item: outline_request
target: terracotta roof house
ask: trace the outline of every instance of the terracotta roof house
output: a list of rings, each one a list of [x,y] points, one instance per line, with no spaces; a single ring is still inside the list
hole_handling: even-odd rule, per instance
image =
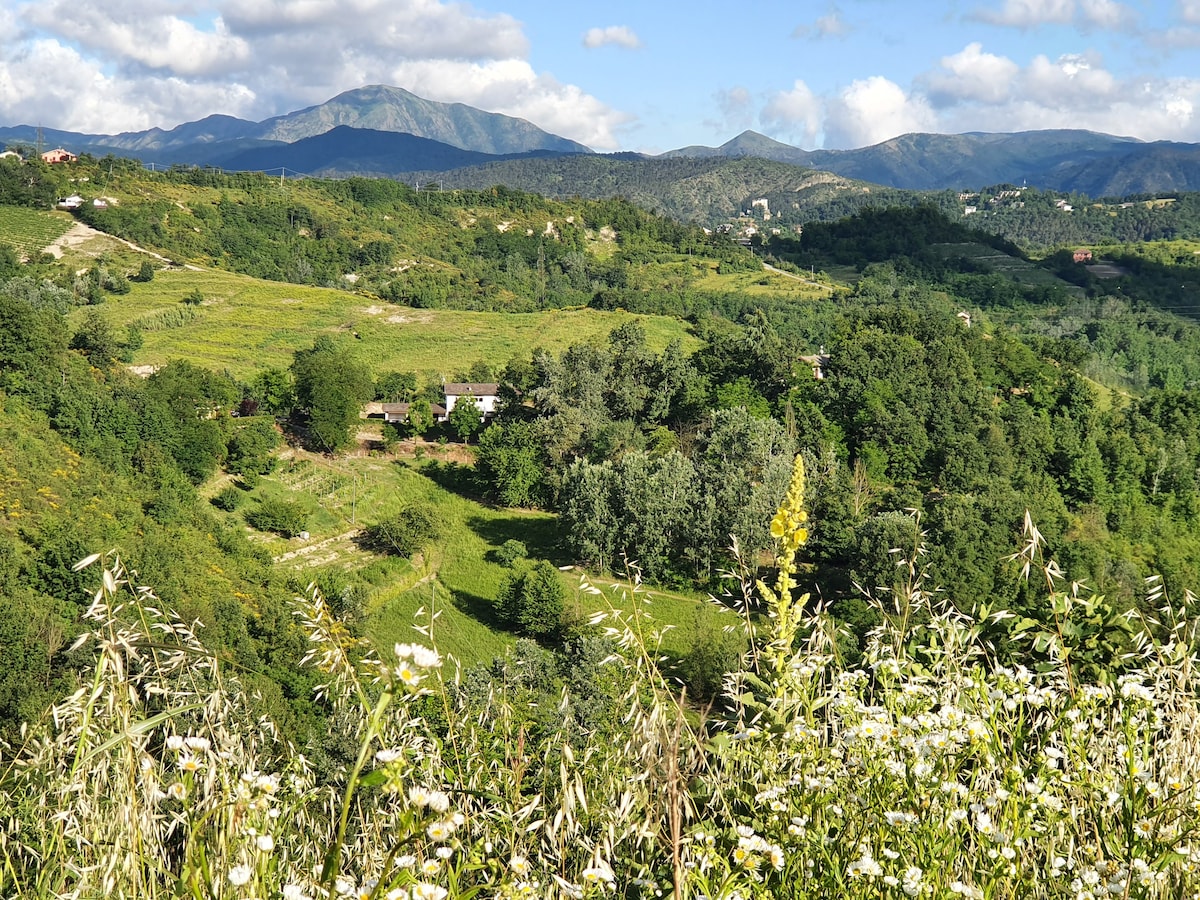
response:
[[[46,163],[51,164],[77,161],[78,157],[62,148],[58,148],[45,152],[41,154],[41,159]]]
[[[1091,250],[1085,249],[1076,249],[1073,254],[1073,261],[1076,263],[1093,262],[1093,255]]]

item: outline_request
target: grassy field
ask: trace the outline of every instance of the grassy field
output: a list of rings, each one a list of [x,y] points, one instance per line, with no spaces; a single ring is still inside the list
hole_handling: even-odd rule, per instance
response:
[[[718,275],[716,262],[705,262],[703,267],[704,271],[694,285],[695,289],[712,292],[743,293],[754,296],[789,297],[797,299],[819,299],[828,297],[834,288],[814,284],[802,277],[797,277],[785,272],[768,270]]]
[[[475,501],[464,490],[466,468],[445,461],[455,448],[433,448],[424,464],[383,455],[360,455],[334,459],[287,449],[276,472],[260,481],[237,512],[213,512],[238,525],[260,498],[283,497],[309,506],[308,539],[287,539],[252,531],[253,539],[268,549],[280,567],[308,573],[331,567],[351,574],[369,590],[367,631],[380,647],[414,639],[413,625],[429,625],[432,612],[438,646],[467,665],[501,656],[516,638],[498,627],[494,612],[494,599],[509,569],[494,560],[494,551],[508,539],[524,541],[532,559],[545,558],[564,568],[571,564],[560,548],[557,517],[545,512],[494,508]],[[359,546],[357,539],[361,529],[413,503],[429,504],[440,522],[440,534],[429,550],[410,561],[385,557]],[[668,627],[663,650],[678,654],[687,650],[697,629],[712,629],[726,620],[702,595],[654,590],[649,596],[654,621]],[[579,622],[605,608],[630,609],[629,593],[618,579],[595,579],[591,583],[603,591],[599,595],[580,589],[582,572],[565,568],[562,576],[568,591],[567,614]],[[215,493],[228,479],[222,477],[208,486],[207,494]]]
[[[643,323],[650,346],[657,351],[678,338],[689,352],[699,346],[684,322],[674,319],[586,309],[555,309],[534,313],[490,313],[405,308],[346,291],[269,282],[216,270],[161,270],[151,283],[136,284],[128,295],[111,297],[101,310],[109,323],[118,327],[137,322],[144,330],[144,344],[133,361],[139,365],[160,365],[175,357],[244,378],[260,368],[288,366],[296,349],[309,347],[319,334],[357,336],[362,355],[376,371],[412,370],[428,378],[454,375],[478,360],[501,366],[515,355],[527,355],[538,346],[557,352],[574,343],[603,338],[613,329],[634,318]],[[193,319],[175,327],[157,328],[166,311],[181,309],[183,297],[198,289],[205,298]]]
[[[1029,261],[1005,254],[991,247],[976,243],[950,243],[931,245],[931,249],[946,257],[963,257],[980,263],[989,267],[998,274],[1011,278],[1016,282],[1028,287],[1060,287],[1070,293],[1083,294],[1083,289],[1062,280],[1052,273],[1035,265]]]
[[[20,207],[0,206],[0,242],[11,245],[23,257],[30,257],[39,253],[65,233],[73,225],[73,220],[69,213],[42,211]]]

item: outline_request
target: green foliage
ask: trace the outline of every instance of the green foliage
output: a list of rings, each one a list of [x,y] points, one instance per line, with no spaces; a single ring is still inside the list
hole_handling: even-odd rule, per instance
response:
[[[396,514],[367,527],[364,531],[364,543],[379,551],[404,557],[409,557],[422,550],[438,536],[440,530],[437,512],[428,504],[409,504]]]
[[[543,505],[546,494],[547,458],[535,426],[527,421],[494,424],[485,430],[479,440],[476,461],[476,473],[487,491],[506,507],[530,507]]]
[[[148,283],[153,280],[156,270],[154,264],[148,260],[144,260],[141,264],[136,275],[132,276],[131,280],[141,283]]]
[[[273,422],[258,419],[242,423],[236,427],[227,444],[226,470],[232,474],[268,474],[274,467],[274,460],[271,453],[280,441]]]
[[[497,616],[503,625],[519,634],[541,639],[549,638],[559,631],[567,594],[558,570],[549,562],[541,559],[531,568],[507,576],[499,589],[496,602]]]
[[[478,404],[475,398],[471,396],[465,396],[457,399],[447,417],[447,423],[450,429],[465,443],[470,441],[483,427],[482,419]]]
[[[410,402],[414,397],[416,390],[416,375],[412,372],[393,372],[381,373],[376,379],[374,400],[384,402]]]
[[[245,499],[246,494],[241,488],[234,484],[228,484],[212,497],[212,504],[222,510],[229,512],[235,511]]]
[[[202,292],[198,289],[193,289],[182,298],[182,303],[191,307],[197,307],[203,304],[205,298]]]
[[[514,539],[509,539],[493,552],[494,557],[499,564],[512,568],[518,561],[528,558],[528,549],[524,542]]]
[[[373,381],[369,368],[355,357],[348,348],[338,347],[326,336],[317,340],[311,349],[296,352],[291,370],[295,385],[297,408],[307,412],[309,436],[314,446],[326,452],[335,452],[348,446],[353,440],[361,408],[373,395]]]
[[[430,401],[424,398],[419,398],[411,402],[408,413],[408,427],[412,434],[422,436],[433,427],[434,421]]]
[[[288,538],[295,537],[307,529],[310,512],[303,503],[268,497],[260,501],[257,507],[246,511],[243,516],[250,525],[260,531],[271,531]]]

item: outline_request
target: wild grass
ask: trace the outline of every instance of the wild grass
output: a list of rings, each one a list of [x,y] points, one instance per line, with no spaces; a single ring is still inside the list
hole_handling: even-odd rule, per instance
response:
[[[296,612],[311,640],[307,661],[326,675],[321,694],[334,727],[358,747],[334,779],[318,783],[299,754],[246,715],[241,690],[182,624],[112,558],[106,561],[88,617],[95,662],[80,690],[27,730],[25,746],[6,751],[0,771],[0,895],[25,897],[266,898],[674,897],[679,898],[1192,898],[1200,885],[1200,684],[1197,679],[1195,599],[1170,600],[1152,580],[1144,606],[1154,614],[1124,623],[1130,644],[1104,658],[1104,599],[1064,585],[1033,524],[1015,558],[1040,589],[1044,623],[955,610],[923,582],[920,546],[896,551],[905,587],[875,602],[881,620],[860,667],[840,661],[835,623],[795,582],[807,537],[804,472],[798,461],[788,494],[770,526],[777,541],[775,573],[727,599],[752,641],[721,706],[698,724],[678,686],[658,669],[659,629],[636,581],[627,585],[621,606],[592,617],[606,637],[621,716],[616,728],[581,731],[578,720],[533,719],[516,694],[498,683],[485,692],[465,684],[438,650],[439,620],[420,619],[416,639],[378,652],[354,642],[315,594],[296,599]],[[1036,667],[998,664],[997,641],[1022,641]]]
[[[658,353],[676,338],[690,351],[699,345],[684,322],[669,318],[585,309],[561,309],[500,315],[481,312],[414,309],[396,306],[372,297],[339,290],[269,282],[215,270],[196,271],[175,269],[160,271],[150,283],[134,284],[130,294],[111,298],[100,310],[109,323],[116,326],[169,319],[188,294],[197,290],[205,297],[194,320],[147,332],[134,361],[140,365],[161,365],[171,359],[183,359],[244,378],[266,367],[287,368],[296,350],[310,347],[317,336],[327,334],[353,340],[362,357],[377,371],[402,370],[415,371],[428,378],[450,377],[479,360],[500,368],[514,356],[528,356],[535,347],[559,352],[573,343],[604,339],[610,331],[635,318],[646,331],[648,345]]]
[[[759,272],[742,272],[727,274],[718,274],[716,263],[706,261],[693,286],[698,290],[717,293],[741,293],[754,296],[789,297],[797,299],[825,299],[832,293],[832,286],[813,284],[804,276],[798,277],[785,272],[766,270]]]

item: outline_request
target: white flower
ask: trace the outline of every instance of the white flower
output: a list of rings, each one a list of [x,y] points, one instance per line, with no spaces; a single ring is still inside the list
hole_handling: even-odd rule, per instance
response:
[[[261,834],[256,837],[255,842],[258,849],[264,852],[269,852],[273,850],[275,846],[274,840],[272,834]]]
[[[603,882],[610,885],[614,882],[615,878],[613,871],[604,861],[597,861],[594,865],[585,868],[581,874],[583,881],[587,883],[597,884]]]
[[[242,886],[248,883],[252,877],[253,871],[249,865],[244,864],[240,864],[231,868],[228,874],[228,880],[235,886]]]
[[[184,739],[184,744],[193,751],[206,752],[211,749],[211,741],[207,738],[200,736],[189,736]]]
[[[518,855],[514,855],[510,860],[508,865],[513,874],[519,877],[523,877],[528,874],[530,870],[530,866],[526,857]]]
[[[402,750],[394,748],[385,748],[376,752],[375,757],[376,762],[382,765],[387,765],[402,757]]]
[[[448,893],[446,889],[434,884],[424,882],[420,882],[413,886],[411,893],[413,900],[445,900]]]
[[[184,747],[184,737],[177,735],[172,735],[167,738],[166,745],[169,750],[178,751]]]
[[[293,883],[289,883],[283,887],[282,892],[283,900],[311,900],[300,885]]]
[[[418,686],[423,676],[418,672],[415,666],[411,665],[406,661],[402,661],[397,667],[395,671],[396,677],[404,684],[409,687],[414,687]]]
[[[168,797],[177,800],[182,800],[186,799],[187,793],[186,786],[181,782],[175,782],[169,786],[166,793]]]

